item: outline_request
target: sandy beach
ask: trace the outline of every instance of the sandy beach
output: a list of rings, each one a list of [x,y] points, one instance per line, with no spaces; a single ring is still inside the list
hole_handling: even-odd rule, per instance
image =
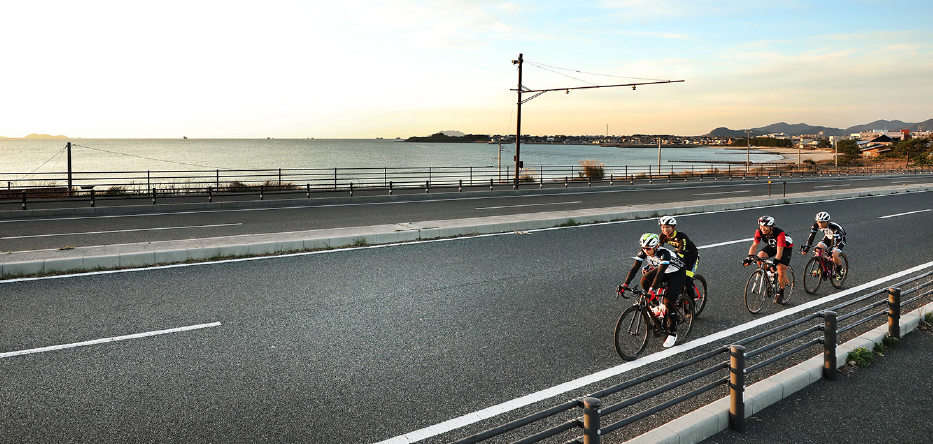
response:
[[[751,152],[777,154],[782,155],[784,160],[796,162],[800,160],[801,162],[809,159],[815,162],[826,161],[832,161],[834,158],[834,152],[829,150],[815,149],[811,150],[809,149],[783,148],[761,147],[752,147]],[[728,147],[728,149],[745,150],[745,147]]]

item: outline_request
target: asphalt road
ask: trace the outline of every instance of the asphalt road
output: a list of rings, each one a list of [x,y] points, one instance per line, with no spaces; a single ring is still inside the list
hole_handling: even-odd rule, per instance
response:
[[[455,194],[444,197],[427,195],[383,197],[378,199],[331,199],[297,200],[291,206],[267,208],[179,211],[107,215],[36,217],[17,217],[15,211],[0,219],[0,251],[23,251],[225,236],[296,231],[341,227],[387,224],[588,208],[596,208],[661,202],[694,201],[726,197],[767,196],[769,191],[767,180],[736,181],[730,182],[683,183],[584,188],[533,191],[529,194],[517,195],[482,193],[469,197]],[[933,177],[921,176],[887,177],[854,177],[795,179],[786,181],[787,194],[817,190],[845,190],[863,187],[910,183],[933,183]],[[775,179],[770,191],[772,195],[782,195],[784,186]]]
[[[611,344],[611,330],[625,303],[610,296],[629,267],[641,233],[658,231],[654,219],[467,238],[175,267],[0,283],[0,353],[190,326],[203,328],[79,347],[0,358],[0,429],[2,442],[378,442],[621,364]],[[695,339],[756,319],[745,310],[740,296],[750,270],[740,267],[760,215],[769,214],[799,243],[804,240],[816,211],[827,211],[849,231],[847,252],[853,272],[845,286],[851,287],[933,259],[928,246],[933,218],[929,193],[906,194],[715,213],[678,216],[681,228],[702,247],[700,272],[711,282],[710,302],[690,337]],[[543,404],[553,404],[629,378],[627,374],[554,396]],[[500,423],[497,419],[423,441],[440,443]],[[802,270],[804,256],[796,255],[792,265]],[[811,298],[798,290],[796,303]],[[645,372],[667,363],[661,362],[643,368]]]

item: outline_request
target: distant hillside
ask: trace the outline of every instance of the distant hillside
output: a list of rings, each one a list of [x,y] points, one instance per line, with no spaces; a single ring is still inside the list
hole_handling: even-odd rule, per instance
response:
[[[63,135],[51,136],[53,135],[43,134],[39,134],[33,133],[24,137],[24,139],[69,139],[69,137]]]
[[[479,135],[469,134],[458,136],[452,136],[444,133],[450,133],[448,132],[439,132],[430,136],[422,137],[417,137],[417,136],[406,139],[406,142],[433,142],[456,143],[463,143],[484,142],[490,140],[490,135]]]
[[[923,122],[915,123],[908,123],[896,120],[892,121],[880,120],[866,124],[858,125],[843,129],[820,126],[815,126],[802,123],[796,124],[788,124],[784,122],[777,123],[762,127],[748,129],[752,137],[775,133],[783,133],[790,136],[797,136],[807,134],[817,134],[822,131],[826,135],[842,136],[863,131],[879,130],[898,131],[902,129],[908,129],[912,131],[933,129],[933,118]],[[746,129],[734,130],[724,127],[720,127],[710,131],[709,136],[716,137],[746,137]]]

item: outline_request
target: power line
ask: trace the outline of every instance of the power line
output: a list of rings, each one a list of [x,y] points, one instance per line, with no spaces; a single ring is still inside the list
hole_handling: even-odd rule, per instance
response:
[[[530,64],[538,68],[551,71],[543,67],[583,74],[617,78],[638,80],[651,81],[662,81],[663,79],[640,78],[596,73],[588,72],[572,69],[563,68],[545,64],[526,61],[524,63]],[[578,79],[574,79],[587,83],[591,83]],[[564,75],[559,73],[555,74]],[[574,78],[569,76],[565,77]]]
[[[72,146],[81,147],[102,152],[119,155],[154,161],[178,164],[181,165],[192,166],[204,168],[217,169],[217,167],[210,166],[204,165],[181,162],[177,161],[153,158],[138,155],[123,153],[97,148],[82,145],[74,144]]]
[[[55,158],[60,155],[68,148],[66,144],[62,149],[44,162],[31,172],[20,177],[15,181],[19,181],[24,178],[33,174]]]

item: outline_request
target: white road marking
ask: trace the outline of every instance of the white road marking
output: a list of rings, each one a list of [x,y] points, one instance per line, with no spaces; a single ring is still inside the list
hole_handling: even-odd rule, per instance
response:
[[[750,190],[742,190],[738,191],[719,192],[705,193],[694,193],[695,196],[718,195],[729,194],[746,193],[750,192]]]
[[[382,441],[375,444],[408,444],[432,437],[535,403],[629,371],[729,337],[774,321],[866,289],[871,289],[883,283],[933,266],[933,261],[891,275],[797,306],[786,309],[702,338],[698,338],[657,353],[629,362],[546,389],[437,424]]]
[[[10,352],[0,353],[0,359],[23,355],[53,351],[92,345],[147,337],[194,330],[220,326],[221,322],[214,322],[212,323],[195,325],[171,329],[154,331],[99,339],[67,344],[44,347]]]
[[[833,188],[843,186],[847,186],[850,184],[844,183],[843,184],[823,185],[817,186],[812,187],[814,188]]]
[[[151,231],[177,230],[181,229],[212,228],[230,226],[239,226],[243,223],[230,223],[228,224],[217,224],[186,226],[162,227],[131,229],[84,232],[62,233],[54,233],[33,235],[13,236],[0,237],[0,240],[5,240],[48,237],[71,236],[105,234]]]
[[[702,246],[698,246],[697,248],[699,249],[703,249],[710,248],[744,242],[749,242],[755,240],[752,238],[746,238],[748,239],[743,239],[731,241],[724,242]]]
[[[925,210],[920,210],[902,213],[883,216],[878,217],[882,219],[890,218],[907,215],[918,213],[925,212],[933,211],[933,209],[923,209]]]
[[[557,202],[549,203],[527,204],[514,205],[500,206],[484,207],[480,207],[474,208],[477,210],[504,209],[507,208],[522,208],[527,207],[546,206],[555,205],[578,204],[583,202],[581,201],[573,201],[571,202]]]

